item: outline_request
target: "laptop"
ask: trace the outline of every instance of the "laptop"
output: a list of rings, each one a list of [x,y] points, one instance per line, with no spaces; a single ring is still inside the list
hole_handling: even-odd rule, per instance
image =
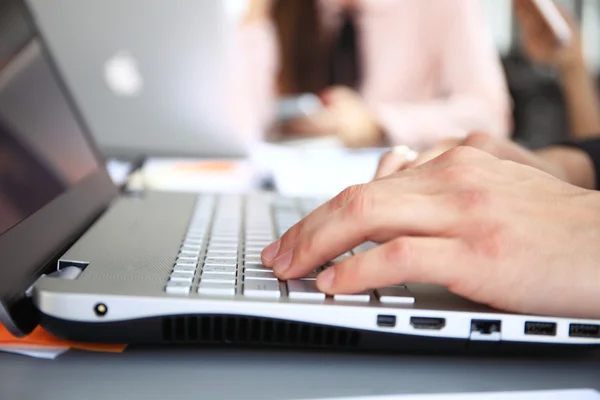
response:
[[[17,0],[4,0],[0,9],[0,26],[7,27],[0,38],[0,289],[0,319],[16,335],[24,335],[38,324],[61,338],[87,342],[117,342],[133,344],[209,344],[256,346],[302,346],[332,349],[414,350],[469,349],[498,345],[505,350],[510,344],[549,348],[587,349],[600,343],[600,321],[507,313],[465,300],[437,286],[401,284],[349,295],[327,296],[316,289],[314,277],[324,266],[302,279],[282,282],[261,265],[259,254],[263,248],[323,201],[318,199],[283,198],[274,193],[258,192],[239,195],[215,195],[145,192],[129,197],[120,196],[106,173],[98,151],[32,20]],[[371,248],[376,244],[365,243],[342,257]]]
[[[239,141],[240,137],[259,137],[253,130],[248,105],[240,105],[244,98],[236,91],[242,87],[234,84],[236,75],[242,68],[234,39],[236,21],[232,1],[162,0],[95,0],[85,1],[57,0],[50,2],[43,0],[28,0],[32,12],[62,75],[103,154],[124,159],[137,159],[145,157],[193,157],[238,158],[247,156],[249,144]],[[228,111],[238,108],[234,119]]]

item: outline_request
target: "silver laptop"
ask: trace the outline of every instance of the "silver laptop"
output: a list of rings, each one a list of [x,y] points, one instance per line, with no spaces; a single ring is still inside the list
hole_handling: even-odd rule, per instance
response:
[[[90,0],[84,1],[62,0],[30,0],[31,9],[61,72],[91,130],[92,134],[104,154],[131,158],[149,156],[240,157],[246,155],[247,147],[238,138],[250,128],[234,110],[240,98],[232,95],[235,57],[233,39],[236,24],[227,1],[165,0]]]
[[[0,8],[0,26],[11,26],[0,38],[0,247],[0,319],[17,335],[30,331],[38,322],[57,336],[80,341],[167,344],[173,343],[300,346],[346,349],[394,349],[462,350],[499,345],[503,352],[510,345],[578,349],[600,344],[600,321],[505,313],[467,301],[437,286],[402,284],[350,295],[327,296],[316,289],[314,277],[326,265],[302,279],[282,282],[261,265],[259,254],[264,247],[319,204],[321,200],[283,198],[271,193],[254,193],[242,196],[198,195],[150,192],[131,197],[120,197],[103,167],[96,148],[59,78],[36,30],[16,1],[11,0]],[[346,257],[374,245],[368,243],[339,257]]]

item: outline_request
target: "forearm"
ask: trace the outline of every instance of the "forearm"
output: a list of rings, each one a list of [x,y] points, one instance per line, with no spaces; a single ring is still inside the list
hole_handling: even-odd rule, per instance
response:
[[[560,78],[563,86],[570,126],[573,137],[578,138],[586,138],[591,136],[600,132],[600,102],[592,75],[585,65],[585,61],[579,58],[567,65],[560,67]]]
[[[447,100],[434,100],[427,102],[411,104],[378,104],[372,107],[376,119],[385,133],[391,145],[404,144],[419,150],[424,150],[438,145],[440,141],[452,139],[459,140],[463,139],[470,133],[476,131],[485,131],[498,138],[508,136],[508,119],[502,107],[487,105],[485,100],[479,99],[474,96],[464,96],[459,95]],[[497,111],[499,107],[503,111]]]

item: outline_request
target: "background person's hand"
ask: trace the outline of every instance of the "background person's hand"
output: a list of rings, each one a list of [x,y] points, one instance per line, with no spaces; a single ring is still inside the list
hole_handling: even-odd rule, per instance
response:
[[[273,8],[274,0],[249,0],[247,4],[246,12],[243,19],[244,23],[248,23],[265,19],[269,18],[272,8]]]
[[[375,179],[381,178],[399,171],[418,166],[434,158],[453,147],[462,146],[472,147],[486,152],[498,158],[511,161],[530,166],[548,173],[564,181],[589,189],[595,188],[595,173],[593,164],[588,155],[578,149],[559,146],[550,147],[532,152],[507,139],[503,139],[482,133],[474,133],[461,140],[448,140],[433,148],[422,153],[414,160],[410,161],[392,151],[388,152],[382,156],[376,172]]]
[[[570,27],[572,40],[567,44],[562,45],[544,20],[542,15],[532,0],[515,0],[515,10],[518,23],[522,33],[523,47],[530,59],[536,62],[559,67],[567,65],[575,62],[580,62],[584,59],[582,49],[579,28],[573,18],[557,3],[557,6]]]
[[[329,294],[350,293],[406,282],[442,285],[457,295],[497,308],[513,312],[581,317],[600,318],[600,245],[600,194],[570,185],[534,168],[496,158],[484,152],[468,147],[461,147],[449,151],[428,163],[367,184],[350,188],[316,210],[284,234],[281,239],[263,251],[263,264],[273,268],[277,276],[283,280],[298,278],[366,241],[382,243],[375,248],[348,258],[319,275],[317,281],[319,289]]]
[[[351,89],[344,87],[336,87],[328,90],[321,95],[324,106],[321,110],[309,116],[295,119],[277,127],[279,131],[286,134],[313,136],[336,135],[349,148],[377,146],[382,144],[382,132],[366,106],[358,94]]]

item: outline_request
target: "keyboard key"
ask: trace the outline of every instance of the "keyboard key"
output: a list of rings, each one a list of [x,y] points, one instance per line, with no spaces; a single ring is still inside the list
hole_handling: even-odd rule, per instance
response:
[[[195,252],[199,253],[201,251],[202,247],[201,245],[192,246],[190,245],[184,245],[181,249],[180,251],[183,252]]]
[[[205,265],[202,270],[203,275],[206,274],[227,274],[234,275],[234,277],[237,273],[237,269],[236,267],[228,266],[217,266]]]
[[[305,300],[325,300],[326,295],[318,290],[316,286],[316,281],[312,280],[291,280],[287,282],[289,297],[290,299]]]
[[[358,302],[367,303],[370,301],[371,297],[369,293],[360,293],[356,294],[335,294],[333,297],[334,301],[349,302]]]
[[[176,282],[186,282],[190,284],[190,286],[193,280],[194,274],[185,273],[185,272],[174,271],[170,276],[169,281]]]
[[[181,250],[178,256],[181,258],[182,257],[187,257],[198,258],[200,253],[200,251]]]
[[[178,266],[176,265],[173,270],[173,272],[182,273],[186,274],[190,276],[194,276],[196,269],[196,267],[190,267]]]
[[[228,236],[222,235],[214,235],[212,236],[211,237],[211,244],[218,243],[236,243],[239,241],[239,237],[236,235],[226,235]]]
[[[212,243],[208,245],[208,250],[219,251],[224,251],[228,252],[232,251],[237,252],[238,248],[238,244],[236,243]]]
[[[263,280],[278,280],[275,276],[272,271],[255,271],[246,269],[245,273],[244,274],[244,280],[258,279]]]
[[[185,247],[195,247],[202,246],[204,242],[204,240],[199,240],[189,239],[185,239],[183,245]]]
[[[299,279],[306,280],[316,280],[316,276],[317,277],[319,273],[320,272],[314,271],[310,273]]]
[[[261,241],[259,242],[266,241],[273,241],[274,239],[273,235],[271,234],[267,234],[269,235],[246,235],[246,241],[254,242],[255,241]]]
[[[209,250],[206,255],[207,259],[222,259],[237,260],[237,252],[222,252],[211,250]]]
[[[245,271],[272,271],[272,269],[264,266],[263,264],[259,263],[245,263]]]
[[[204,283],[219,283],[226,284],[235,285],[236,281],[236,276],[232,274],[228,274],[206,273],[208,274],[203,273],[201,276],[200,281]]]
[[[227,247],[217,246],[219,247],[213,246],[209,246],[208,248],[208,252],[226,253],[229,254],[236,254],[237,256],[238,251],[238,247]]]
[[[189,294],[191,288],[191,284],[184,282],[169,282],[166,286],[166,292],[170,294],[179,294],[184,295]]]
[[[263,249],[273,242],[272,240],[264,241],[258,241],[254,240],[248,241],[248,239],[245,243],[246,248],[261,248]]]
[[[280,291],[279,282],[275,280],[248,280],[244,282],[244,296],[252,298],[280,298],[281,294]]]
[[[406,287],[396,286],[381,288],[376,291],[379,298],[380,302],[388,304],[410,304],[415,302],[414,298],[410,291]]]
[[[245,247],[245,251],[247,254],[251,254],[253,253],[258,254],[260,255],[266,246],[247,246]]]
[[[346,259],[347,258],[351,257],[353,255],[349,252],[342,255],[341,255],[333,260],[332,263],[336,264]]]
[[[205,265],[208,266],[222,266],[237,267],[237,262],[236,260],[226,259],[218,259],[214,258],[216,259],[208,259],[205,261]]]
[[[261,263],[262,261],[260,256],[245,256],[244,259],[246,263]]]
[[[215,283],[209,283],[201,282],[198,288],[197,292],[199,295],[222,296],[234,296],[236,291],[235,286],[229,284]]]
[[[186,264],[194,264],[198,263],[199,259],[199,257],[182,256],[178,256],[177,261],[177,263]]]

